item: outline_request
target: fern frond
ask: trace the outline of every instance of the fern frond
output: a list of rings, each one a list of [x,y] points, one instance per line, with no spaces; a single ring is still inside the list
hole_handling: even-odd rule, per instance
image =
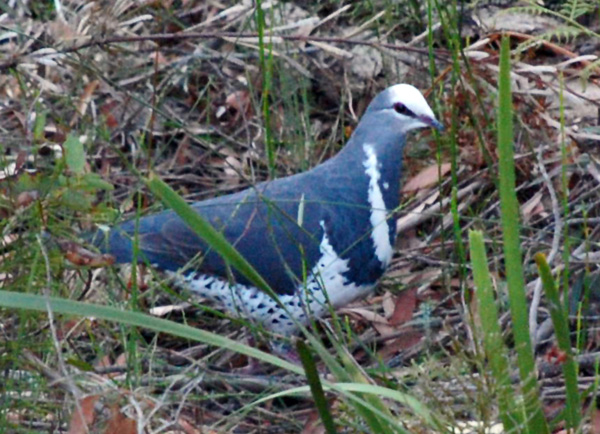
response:
[[[513,7],[506,10],[506,12],[525,14],[530,15],[537,16],[550,14],[549,10],[541,6],[533,4],[529,6],[523,6]]]
[[[516,49],[519,53],[537,45],[543,41],[549,41],[568,42],[585,33],[580,29],[569,26],[563,26],[541,34],[519,44]]]
[[[571,19],[576,19],[586,14],[594,11],[598,5],[597,0],[566,0],[561,6],[558,13],[570,18]]]
[[[539,35],[539,38],[544,40],[549,41],[553,40],[561,42],[569,42],[577,37],[585,34],[585,32],[581,29],[569,26],[562,26]]]
[[[567,0],[559,12],[543,7],[532,2],[527,6],[514,7],[507,10],[517,12],[533,15],[547,15],[552,16],[564,22],[568,28],[579,29],[579,35],[584,35],[595,38],[600,38],[600,33],[595,32],[589,28],[577,22],[577,18],[587,13],[593,12],[598,7],[598,0]]]
[[[580,74],[581,78],[585,84],[586,83],[587,83],[590,77],[590,76],[595,69],[596,72],[600,71],[600,58],[592,62],[583,69]]]

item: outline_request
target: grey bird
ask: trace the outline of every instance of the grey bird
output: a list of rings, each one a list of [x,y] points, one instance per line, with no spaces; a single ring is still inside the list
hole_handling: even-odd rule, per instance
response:
[[[284,335],[292,335],[298,331],[298,324],[307,324],[311,318],[322,317],[331,307],[338,308],[370,293],[391,262],[395,237],[396,210],[399,205],[399,195],[405,137],[410,130],[426,127],[442,128],[423,96],[414,86],[399,83],[379,93],[369,105],[348,143],[336,156],[306,172],[262,183],[237,193],[194,203],[193,208],[219,231],[261,275],[276,293],[285,310],[272,298],[230,267],[171,210],[140,218],[138,225],[140,259],[171,275],[175,283],[215,302],[230,312],[260,323],[272,331]],[[133,253],[132,237],[135,231],[136,221],[128,221],[110,230],[98,245],[120,263],[131,262]]]

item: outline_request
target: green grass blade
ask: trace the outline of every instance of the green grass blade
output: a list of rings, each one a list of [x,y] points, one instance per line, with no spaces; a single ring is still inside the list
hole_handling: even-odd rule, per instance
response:
[[[425,425],[433,429],[438,433],[449,433],[450,424],[437,420],[426,406],[411,396],[390,388],[375,385],[358,383],[333,383],[323,382],[323,390],[336,392],[350,401],[363,406],[368,409],[391,425],[394,425],[398,432],[408,434],[408,431],[401,427],[398,420],[389,415],[389,412],[381,413],[380,411],[363,398],[368,395],[386,398],[396,402],[408,408],[423,421]],[[309,386],[300,386],[263,397],[253,402],[250,406],[255,406],[273,399],[287,396],[302,395],[310,391]],[[388,431],[371,431],[374,432],[383,432],[387,433]]]
[[[307,381],[310,387],[311,393],[323,424],[326,433],[330,434],[334,434],[337,432],[335,426],[323,389],[314,360],[307,345],[303,341],[299,340],[297,343],[296,347],[306,374]]]
[[[359,382],[368,383],[364,376],[349,357],[345,348],[334,335],[329,337],[334,346],[337,358],[333,357],[318,338],[307,331],[304,331],[305,338],[309,341],[312,347],[324,362],[332,374],[338,382],[350,382],[354,381]],[[347,402],[353,406],[356,412],[365,422],[370,428],[372,432],[393,432],[397,431],[396,427],[390,427],[389,421],[394,419],[386,406],[380,398],[375,396],[370,396],[357,399],[351,399]],[[363,401],[369,402],[368,406],[361,405]],[[387,416],[382,419],[381,414]],[[337,359],[341,360],[342,364],[339,363]],[[375,412],[371,409],[378,409]]]
[[[531,433],[540,434],[549,433],[549,428],[542,411],[536,375],[535,362],[528,325],[528,314],[519,233],[519,206],[515,190],[515,179],[513,137],[513,115],[510,70],[510,52],[509,41],[508,37],[503,37],[500,54],[498,128],[499,173],[501,216],[509,302],[520,375],[525,399],[528,426]]]
[[[517,432],[517,428],[523,425],[522,413],[514,407],[518,400],[511,385],[508,358],[508,352],[503,340],[498,311],[494,298],[494,292],[488,266],[482,231],[469,231],[470,254],[476,291],[475,295],[478,303],[479,316],[483,333],[483,343],[493,376],[497,384],[498,389],[500,416],[506,432]]]
[[[41,295],[22,293],[0,290],[0,306],[10,308],[43,311],[47,311],[48,304],[54,312],[69,315],[94,317],[127,325],[145,328],[151,330],[176,336],[231,350],[279,367],[300,375],[304,375],[303,368],[272,355],[228,338],[200,329],[158,318],[143,313],[128,311],[113,307],[81,302],[54,297],[46,297]]]
[[[390,424],[389,421],[394,419],[388,407],[379,396],[358,394],[360,398],[370,405],[365,407],[358,402],[352,402],[356,410],[370,426],[372,432],[384,432],[388,433],[399,432],[397,423]],[[345,376],[350,382],[368,385],[372,384],[368,379],[344,346],[338,340],[333,340],[336,351],[342,363],[342,366],[345,372]],[[380,417],[382,414],[388,416],[385,418]],[[377,412],[373,412],[371,408],[377,409]]]
[[[570,334],[567,316],[560,299],[558,291],[545,255],[541,253],[536,253],[535,259],[543,284],[546,296],[549,302],[549,308],[559,349],[567,356],[562,366],[565,379],[566,393],[566,419],[567,427],[574,429],[578,427],[581,422],[581,404],[578,390],[577,371],[571,348]]]
[[[262,111],[265,135],[265,146],[267,155],[267,159],[270,177],[274,179],[275,173],[275,155],[273,135],[271,130],[270,111],[270,98],[273,76],[273,61],[272,38],[269,38],[269,59],[264,58],[266,52],[264,40],[265,24],[265,19],[262,0],[256,0],[256,10],[255,15],[258,37],[259,61],[262,78]]]
[[[231,265],[247,278],[255,285],[274,299],[278,300],[277,296],[262,277],[225,238],[222,233],[218,231],[192,208],[185,200],[155,175],[151,174],[147,182],[149,189],[163,201],[165,205],[175,211],[188,226]]]
[[[115,307],[105,306],[53,297],[0,290],[0,307],[30,310],[46,312],[49,305],[53,312],[67,315],[80,316],[88,316],[131,326],[144,328],[158,332],[180,337],[231,350],[254,358],[300,375],[306,375],[301,367],[259,350],[222,336],[174,322],[154,317],[143,313],[126,311]],[[382,412],[380,407],[372,404],[373,399],[381,401],[379,394],[398,401],[415,409],[416,413],[430,421],[434,420],[426,406],[420,404],[414,398],[393,390],[368,384],[360,384],[341,388],[324,381],[323,390],[334,390],[343,393],[355,407],[368,410],[379,423],[384,420],[385,426],[394,428],[392,432],[406,433],[388,411]],[[368,395],[370,399],[366,400],[351,392]],[[371,416],[364,420],[372,427]]]

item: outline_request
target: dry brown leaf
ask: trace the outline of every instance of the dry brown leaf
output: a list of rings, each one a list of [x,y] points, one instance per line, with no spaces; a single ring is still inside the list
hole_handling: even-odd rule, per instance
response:
[[[89,428],[94,422],[96,417],[95,406],[101,395],[92,395],[84,398],[79,401],[79,406],[74,408],[69,426],[68,434],[85,434],[89,433]]]
[[[176,151],[174,157],[173,155],[172,164],[175,166],[182,166],[190,161],[190,141],[188,136],[185,136],[179,143]]]
[[[377,331],[379,335],[384,336],[388,336],[396,332],[394,328],[390,326],[387,319],[381,315],[367,309],[356,307],[358,308],[344,308],[337,311],[341,314],[347,314],[354,317],[366,322],[370,323],[373,328]]]
[[[400,292],[395,301],[395,308],[393,313],[389,319],[389,323],[394,326],[401,325],[412,319],[414,310],[417,304],[417,287],[413,287]]]
[[[371,325],[375,330],[381,337],[385,337],[393,335],[397,333],[397,329],[394,327],[386,323],[386,324],[378,322],[372,322]]]
[[[77,332],[76,328],[81,330],[82,321],[79,319],[70,319],[65,321],[57,323],[57,338],[62,341],[66,337],[69,335],[73,335]]]
[[[113,365],[116,366],[123,367],[127,366],[127,357],[126,353],[123,352],[117,357]]]
[[[120,108],[120,102],[116,100],[109,100],[100,107],[100,112],[104,117],[105,125],[111,129],[117,128],[121,124],[114,113]]]
[[[409,285],[413,283],[417,283],[434,282],[442,275],[442,271],[438,268],[429,268],[417,273],[407,273],[401,281],[402,285]]]
[[[592,411],[591,418],[591,433],[594,434],[600,434],[600,410],[596,408]]]
[[[309,415],[303,428],[301,434],[323,434],[326,432],[322,424],[317,410],[313,410]]]
[[[57,243],[64,252],[65,258],[75,265],[80,266],[87,266],[95,268],[103,267],[111,265],[115,262],[115,258],[111,255],[107,254],[99,254],[86,249],[74,242],[69,241],[59,240]]]
[[[443,163],[440,165],[436,164],[428,167],[422,170],[405,184],[401,190],[403,194],[415,193],[423,189],[428,188],[436,184],[439,180],[439,176],[444,176],[451,170],[451,163]]]
[[[112,366],[112,361],[108,355],[105,355],[95,363],[94,366],[97,369],[107,368],[111,366]]]
[[[181,429],[185,434],[211,434],[216,433],[216,431],[200,429],[198,429],[193,425],[186,419],[182,418],[179,418],[177,422]]]
[[[545,210],[541,202],[543,195],[541,191],[534,194],[528,201],[521,205],[520,209],[524,223],[531,221],[531,218]]]
[[[392,315],[395,309],[395,297],[388,291],[386,291],[383,296],[382,301],[382,309],[383,307],[385,317],[389,320],[389,319]]]
[[[39,194],[37,191],[33,190],[31,191],[24,191],[20,193],[17,197],[16,202],[16,207],[18,208],[22,208],[26,207],[32,203],[39,198]]]
[[[3,237],[2,236],[1,242],[3,246],[3,247],[7,247],[11,244],[15,242],[19,239],[18,235],[14,234],[8,234]],[[2,257],[4,256],[3,254]]]
[[[76,109],[78,116],[82,116],[86,111],[88,106],[95,91],[98,87],[101,81],[97,80],[94,80],[86,85],[80,98],[79,102],[76,107]],[[75,117],[72,122],[72,125],[74,125],[76,121]]]
[[[378,353],[384,360],[390,356],[395,354],[401,351],[404,351],[413,347],[419,343],[422,339],[423,333],[419,331],[412,328],[407,328],[402,334],[392,340],[387,341],[386,344]]]
[[[129,418],[122,414],[118,406],[114,404],[111,408],[111,417],[107,423],[106,430],[103,432],[106,434],[137,434],[137,425],[135,420]]]
[[[225,101],[225,106],[227,110],[232,116],[231,123],[241,120],[246,119],[252,115],[252,109],[250,93],[246,90],[238,90],[228,95]]]
[[[343,314],[347,314],[356,318],[361,319],[367,322],[384,324],[388,324],[388,320],[384,317],[370,310],[362,308],[356,307],[350,308],[343,308],[338,310],[338,313]]]
[[[28,153],[24,150],[19,150],[15,161],[15,172],[18,173],[22,170],[27,161]]]

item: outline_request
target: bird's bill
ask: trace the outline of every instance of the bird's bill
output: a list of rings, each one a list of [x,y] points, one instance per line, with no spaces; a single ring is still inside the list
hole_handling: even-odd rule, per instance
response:
[[[440,122],[434,118],[428,116],[422,115],[424,116],[419,116],[419,120],[425,124],[431,127],[435,128],[440,131],[444,131],[444,125]]]

